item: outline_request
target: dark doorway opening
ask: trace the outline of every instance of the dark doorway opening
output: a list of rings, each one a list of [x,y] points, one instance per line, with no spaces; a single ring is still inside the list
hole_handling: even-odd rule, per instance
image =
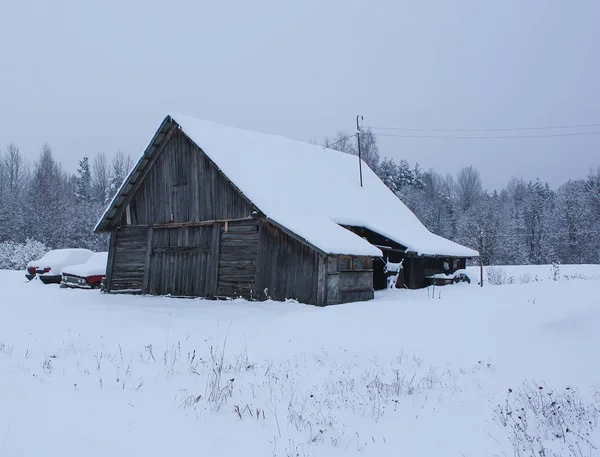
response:
[[[388,277],[397,275],[396,288],[404,288],[404,276],[403,265],[399,272],[397,271],[405,258],[406,247],[382,235],[364,227],[348,226],[343,226],[347,229],[360,236],[370,243],[382,250],[383,256],[378,258],[374,258],[373,265],[373,286],[375,290],[381,290],[387,288],[388,284]]]

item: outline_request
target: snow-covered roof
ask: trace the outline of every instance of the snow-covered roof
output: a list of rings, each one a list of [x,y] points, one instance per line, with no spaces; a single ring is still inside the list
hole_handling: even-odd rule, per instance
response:
[[[362,163],[364,187],[360,187],[357,157],[341,152],[275,135],[264,134],[221,125],[178,114],[169,115],[190,139],[200,148],[247,198],[267,217],[326,253],[379,256],[381,251],[359,236],[339,225],[365,227],[405,246],[407,250],[422,255],[442,255],[462,257],[478,256],[478,252],[431,233],[417,218],[385,185],[366,164]],[[114,199],[97,227],[101,225],[108,212],[115,203]]]

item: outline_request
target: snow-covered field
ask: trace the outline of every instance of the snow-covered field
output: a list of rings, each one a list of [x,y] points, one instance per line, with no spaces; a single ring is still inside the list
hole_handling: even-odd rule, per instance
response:
[[[506,284],[478,287],[475,283],[413,291],[397,290],[377,293],[375,301],[320,308],[295,303],[193,300],[152,297],[105,295],[93,290],[68,290],[25,281],[23,272],[0,271],[0,455],[89,456],[220,455],[253,456],[432,456],[599,455],[600,435],[595,427],[600,406],[600,266],[561,266],[558,270],[548,267],[503,267]]]

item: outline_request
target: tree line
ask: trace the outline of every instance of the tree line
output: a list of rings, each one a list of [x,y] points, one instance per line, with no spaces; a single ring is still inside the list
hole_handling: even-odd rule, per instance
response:
[[[464,167],[455,175],[444,175],[409,164],[406,160],[381,159],[375,135],[367,129],[361,136],[361,154],[365,162],[432,232],[478,250],[485,264],[600,263],[600,168],[591,171],[585,179],[570,180],[553,190],[548,183],[512,178],[501,191],[487,191],[477,170],[471,166]],[[84,157],[79,161],[76,173],[69,173],[54,159],[50,145],[44,145],[38,159],[32,162],[25,160],[17,145],[11,144],[0,152],[0,251],[12,252],[43,248],[83,247],[98,251],[107,249],[107,235],[93,234],[93,228],[133,165],[132,159],[121,150],[109,157],[101,152],[92,158]],[[355,137],[341,132],[337,136],[326,140],[322,145],[351,154],[357,154]],[[25,253],[17,255],[19,259],[28,257]]]

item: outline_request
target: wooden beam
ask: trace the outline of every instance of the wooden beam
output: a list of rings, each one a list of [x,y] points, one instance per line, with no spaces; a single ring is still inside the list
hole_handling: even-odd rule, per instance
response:
[[[220,243],[221,231],[220,227],[221,223],[217,222],[213,222],[213,230],[211,244],[211,258],[209,271],[208,292],[211,296],[216,296],[218,285],[219,266],[220,256]]]
[[[315,253],[318,257],[318,270],[316,285],[317,289],[316,298],[316,305],[321,306],[326,305],[327,289],[327,273],[328,265],[327,256],[325,256]]]
[[[142,292],[145,294],[149,294],[149,274],[151,259],[152,251],[153,233],[153,229],[151,226],[148,231],[146,253],[144,272],[143,287]]]
[[[112,274],[113,276],[115,250],[116,244],[117,230],[112,230],[110,237],[109,248],[109,252],[106,277],[105,288],[106,292],[111,292],[111,286]]]
[[[196,227],[205,226],[222,223],[249,221],[255,219],[251,216],[247,216],[247,217],[227,219],[222,219],[202,221],[186,222],[180,222],[158,223],[152,225],[153,228],[164,229],[178,228],[185,227]]]
[[[366,287],[368,288],[362,287],[357,287],[340,287],[340,292],[367,292],[372,290],[372,288]]]
[[[152,252],[208,252],[211,250],[207,244],[203,246],[156,246],[152,247]]]

